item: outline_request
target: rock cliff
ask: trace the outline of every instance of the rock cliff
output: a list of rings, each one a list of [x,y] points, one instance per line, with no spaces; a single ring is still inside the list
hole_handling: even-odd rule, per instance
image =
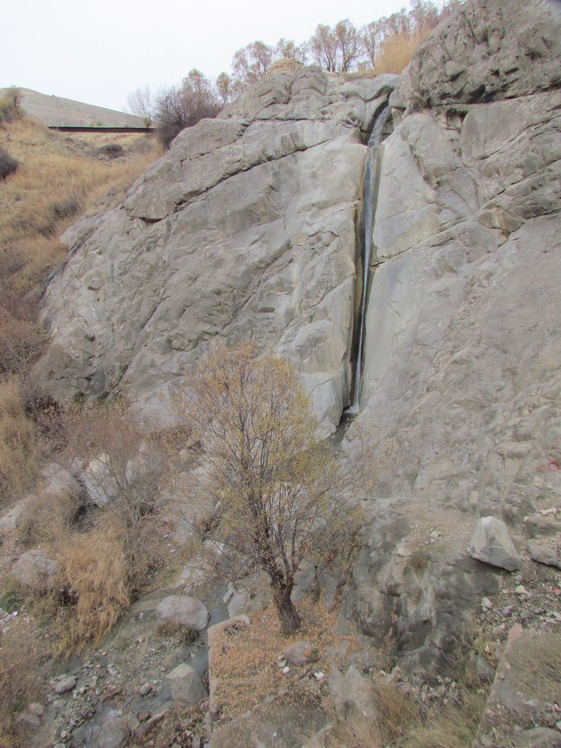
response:
[[[162,417],[174,386],[216,336],[271,346],[300,366],[325,431],[333,431],[351,397],[361,241],[359,233],[367,136],[388,96],[392,112],[378,157],[360,416],[357,422],[375,435],[389,453],[380,468],[379,499],[371,503],[371,520],[344,609],[368,639],[383,640],[395,617],[398,647],[409,666],[439,662],[482,597],[499,589],[499,572],[467,556],[465,548],[478,516],[495,516],[508,522],[519,550],[525,552],[524,529],[540,536],[539,511],[561,510],[561,367],[561,298],[556,285],[561,272],[561,17],[557,7],[540,2],[469,0],[421,45],[403,76],[343,81],[316,68],[281,68],[266,77],[220,115],[180,134],[168,154],[147,171],[116,210],[73,227],[64,237],[69,247],[68,263],[48,286],[44,315],[54,342],[42,365],[55,396],[91,398],[122,391],[134,400],[144,417]],[[349,427],[346,449],[352,449],[355,426]]]
[[[317,68],[268,75],[216,120],[206,120],[180,134],[167,154],[143,175],[118,209],[72,228],[64,238],[69,246],[69,263],[48,287],[45,314],[54,338],[47,366],[55,395],[96,397],[120,391],[145,406],[144,412],[164,414],[168,393],[204,351],[208,341],[218,334],[232,342],[251,339],[261,346],[272,346],[300,366],[327,432],[337,426],[350,389],[350,361],[354,308],[354,273],[357,242],[356,229],[366,148],[363,142],[379,108],[386,102],[395,77],[345,82],[327,76]]]

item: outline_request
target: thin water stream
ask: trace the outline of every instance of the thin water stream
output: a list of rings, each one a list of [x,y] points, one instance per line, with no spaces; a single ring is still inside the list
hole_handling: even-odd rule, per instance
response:
[[[365,331],[369,277],[372,257],[372,236],[376,209],[378,178],[378,161],[379,147],[384,136],[384,129],[390,110],[389,106],[385,104],[378,112],[368,143],[368,152],[363,185],[363,218],[361,222],[363,246],[363,274],[360,305],[359,306],[359,329],[358,342],[356,350],[356,360],[352,404],[345,412],[344,416],[351,417],[359,413],[362,382]]]

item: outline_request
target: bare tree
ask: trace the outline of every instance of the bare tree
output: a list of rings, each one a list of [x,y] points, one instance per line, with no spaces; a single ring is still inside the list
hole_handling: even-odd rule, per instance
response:
[[[243,568],[246,573],[259,568],[268,575],[274,603],[284,632],[291,633],[299,628],[300,620],[291,598],[296,573],[304,562],[312,562],[318,566],[333,560],[338,548],[350,546],[349,536],[358,528],[350,495],[368,463],[363,459],[344,470],[337,464],[333,453],[316,438],[316,424],[308,398],[298,377],[290,365],[270,352],[261,357],[251,344],[232,348],[213,346],[188,385],[184,406],[186,420],[192,427],[192,449],[198,457],[198,468],[192,471],[189,496],[193,522],[208,546],[218,549],[216,557],[230,569]]]
[[[366,57],[368,62],[372,68],[376,65],[376,57],[383,38],[383,30],[379,21],[373,21],[361,28],[360,37],[363,53]]]
[[[330,27],[322,24],[319,24],[310,40],[310,47],[313,56],[317,63],[329,72],[338,72],[338,47],[335,35]]]
[[[216,87],[217,95],[223,105],[229,103],[233,97],[233,82],[231,76],[225,72],[219,74],[216,80]]]
[[[154,117],[158,127],[158,136],[163,146],[167,149],[172,141],[183,129],[194,125],[202,119],[215,117],[220,109],[220,102],[209,80],[198,69],[192,69],[184,80],[181,88],[171,87],[161,92],[158,96],[156,101]]]
[[[149,86],[147,85],[143,88],[139,87],[127,97],[127,108],[131,113],[144,119],[148,125],[154,118],[154,104],[152,95]]]
[[[356,29],[349,19],[344,19],[336,24],[334,31],[340,63],[340,72],[348,72],[355,66],[359,59],[361,50],[360,37]]]
[[[274,48],[274,59],[294,59],[304,64],[306,64],[308,60],[308,51],[307,44],[296,45],[294,41],[281,38],[276,44]]]
[[[244,90],[249,86],[255,83],[266,74],[273,61],[274,57],[273,49],[269,46],[260,41],[255,41],[236,51],[232,61],[232,66],[237,90]]]

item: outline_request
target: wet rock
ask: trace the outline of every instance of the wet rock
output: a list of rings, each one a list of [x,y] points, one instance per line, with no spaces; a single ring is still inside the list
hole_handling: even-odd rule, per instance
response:
[[[503,568],[510,571],[520,568],[522,562],[511,539],[505,523],[495,517],[490,516],[479,518],[468,548],[469,555],[473,558],[496,567]]]
[[[75,729],[72,734],[72,744],[73,748],[91,748],[91,746],[96,746],[96,748],[118,748],[124,744],[127,738],[128,732],[124,719],[120,710],[111,707],[107,707],[97,714],[93,720]]]

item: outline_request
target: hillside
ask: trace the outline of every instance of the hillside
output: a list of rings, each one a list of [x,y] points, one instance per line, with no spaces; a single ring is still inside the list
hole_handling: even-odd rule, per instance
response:
[[[469,0],[431,32],[401,76],[342,76],[291,61],[277,66],[217,115],[181,132],[117,203],[84,220],[60,226],[66,257],[50,278],[39,308],[49,344],[28,370],[56,417],[48,424],[61,439],[37,469],[41,479],[6,502],[4,564],[16,581],[5,591],[55,619],[48,635],[59,653],[89,652],[51,670],[41,715],[27,705],[19,721],[48,746],[61,736],[71,745],[239,746],[414,746],[527,748],[559,745],[561,510],[561,298],[555,286],[561,270],[561,15],[552,4],[534,1]],[[320,554],[328,504],[316,503],[309,513],[311,546],[290,590],[302,627],[279,635],[274,624],[278,565],[290,557],[286,544],[275,554],[265,541],[287,535],[286,494],[310,495],[305,480],[295,478],[303,456],[319,460],[312,447],[275,457],[285,472],[264,466],[256,489],[247,476],[258,447],[245,436],[262,403],[277,402],[268,382],[241,407],[252,368],[229,381],[243,343],[291,363],[310,398],[322,446],[344,472],[361,453],[377,480],[342,486],[332,501],[350,509],[340,527],[355,531]],[[288,423],[301,402],[294,396],[276,409]],[[242,455],[231,471],[220,461],[223,444],[228,457]],[[216,414],[233,402],[226,426]],[[257,500],[264,497],[273,510],[266,516]],[[292,538],[304,534],[299,513]],[[247,489],[253,504],[236,503]]]
[[[145,122],[139,117],[133,115],[75,101],[53,95],[49,96],[26,88],[17,88],[21,98],[21,105],[26,114],[30,117],[37,120],[48,127],[128,127],[141,128],[145,127]],[[0,98],[10,90],[0,88]]]

